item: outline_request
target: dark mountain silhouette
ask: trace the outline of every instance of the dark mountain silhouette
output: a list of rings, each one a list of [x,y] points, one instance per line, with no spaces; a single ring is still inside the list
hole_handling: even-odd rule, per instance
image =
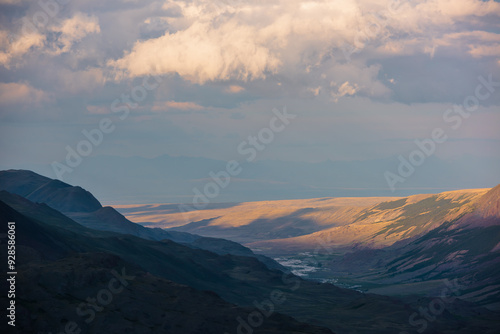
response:
[[[44,185],[52,181],[52,179],[27,170],[5,170],[0,172],[0,188],[19,195],[24,197],[28,197],[34,191]]]
[[[19,309],[18,332],[24,333],[57,332],[63,331],[69,323],[86,333],[197,333],[218,334],[226,332],[237,333],[238,323],[236,319],[250,313],[253,309],[240,307],[225,301],[211,292],[197,290],[147,273],[115,256],[103,253],[85,253],[75,255],[56,261],[26,268],[19,276],[23,288],[18,298],[24,303]],[[115,277],[111,271],[119,272],[124,269],[127,275],[133,277],[128,287],[121,292],[113,295],[109,307],[97,305],[103,309],[93,315],[90,308],[79,308],[85,312],[85,317],[78,317],[76,311],[86,298],[99,296],[99,291],[103,291]],[[328,329],[301,323],[290,317],[276,313],[259,326],[259,333],[278,334],[300,333],[321,334],[332,334]],[[30,282],[42,281],[44,285]]]
[[[275,261],[262,255],[256,255],[249,249],[235,242],[217,238],[209,238],[183,232],[168,231],[158,228],[147,228],[130,221],[112,207],[102,207],[98,200],[89,192],[79,187],[75,187],[62,182],[44,177],[30,171],[20,170],[0,171],[0,190],[14,193],[22,197],[16,199],[12,196],[0,193],[0,197],[13,206],[16,202],[24,204],[16,207],[23,213],[33,207],[22,198],[27,198],[31,201],[44,204],[63,213],[78,223],[91,229],[128,234],[151,240],[169,240],[190,245],[195,248],[210,250],[219,254],[230,254],[256,257],[271,268],[280,269],[285,269]]]
[[[30,171],[16,170],[0,171],[0,189],[22,196],[34,202],[43,202],[57,210],[63,212],[94,212],[102,207],[98,200],[89,192],[79,187],[75,187],[58,180],[53,180],[36,174]]]
[[[51,228],[35,222],[19,213],[0,201],[0,217],[16,222],[17,234],[19,238],[17,249],[20,259],[17,280],[18,291],[16,299],[17,307],[17,322],[13,332],[22,333],[44,333],[64,331],[68,323],[73,323],[81,330],[92,333],[121,333],[129,331],[136,333],[219,333],[226,331],[235,331],[238,325],[237,317],[251,312],[253,310],[238,307],[223,300],[213,293],[200,291],[153,275],[111,253],[84,253],[77,252],[91,249],[98,250],[98,244],[84,246],[77,234],[57,228]],[[99,312],[95,319],[87,323],[90,317],[75,317],[75,310],[88,298],[99,294],[114,277],[113,270],[133,277],[128,287],[114,296],[112,306]],[[333,332],[326,329],[297,322],[292,318],[276,313],[262,324],[262,330],[267,333],[284,334],[292,332],[325,334]],[[2,279],[2,289],[6,285]]]

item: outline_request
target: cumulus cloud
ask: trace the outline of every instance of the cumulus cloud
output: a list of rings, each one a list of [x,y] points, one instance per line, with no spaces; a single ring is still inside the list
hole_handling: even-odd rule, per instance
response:
[[[13,62],[21,63],[22,57],[29,53],[35,51],[54,55],[58,55],[70,51],[72,46],[90,34],[100,33],[100,29],[97,17],[77,12],[73,17],[62,20],[58,25],[49,25],[46,30],[30,29],[25,29],[24,25],[19,31],[0,30],[0,64],[7,68],[11,66]]]
[[[43,47],[46,39],[44,35],[37,33],[32,33],[21,36],[14,36],[10,35],[8,31],[4,30],[0,32],[0,64],[9,69],[12,61],[17,59],[21,57],[25,54],[34,49],[39,49]]]
[[[198,0],[192,2],[172,1],[169,5],[175,5],[181,10],[182,16],[167,19],[169,23],[176,31],[172,33],[168,32],[161,37],[139,42],[121,59],[109,61],[109,65],[131,77],[154,73],[158,74],[175,72],[190,81],[200,83],[211,81],[235,79],[244,81],[264,78],[269,74],[275,73],[285,65],[297,66],[301,58],[315,63],[319,55],[309,54],[310,49],[314,54],[323,43],[329,32],[340,31],[347,26],[346,16],[353,19],[360,11],[352,1],[341,1],[334,4],[317,2],[303,3],[294,0],[289,3],[283,1],[267,2],[259,1],[249,4],[241,2],[213,3]],[[319,22],[317,16],[320,11],[324,11]],[[324,54],[326,50],[319,52]]]
[[[118,69],[125,69],[130,76],[141,76],[151,74],[161,74],[175,72],[193,82],[202,83],[209,81],[235,79],[244,80],[261,78],[265,77],[265,72],[275,72],[280,62],[269,50],[254,40],[256,29],[252,27],[239,26],[233,22],[226,23],[222,27],[215,29],[206,23],[197,22],[184,31],[165,35],[159,38],[137,43],[129,54],[123,58],[115,61],[110,61],[109,65]]]
[[[495,23],[500,15],[500,4],[494,1],[468,0],[430,0],[417,2],[364,0],[315,1],[279,0],[246,2],[242,1],[224,1],[212,2],[199,0],[187,1],[172,0],[166,3],[163,8],[171,13],[159,19],[169,27],[162,36],[138,41],[121,58],[108,60],[108,65],[115,71],[117,79],[155,74],[177,73],[186,80],[200,84],[212,81],[240,80],[244,81],[265,79],[274,75],[290,77],[298,81],[308,81],[319,74],[328,73],[328,77],[318,87],[318,82],[304,84],[304,90],[317,96],[321,90],[329,91],[335,98],[356,94],[365,94],[369,96],[387,96],[390,90],[376,77],[380,68],[371,67],[380,58],[424,54],[434,57],[437,50],[449,48],[455,50],[459,44],[467,48],[470,57],[493,56],[498,49],[498,34],[486,31],[489,18]],[[355,65],[359,68],[346,76],[338,72],[353,56],[362,60]],[[482,25],[485,31],[470,31],[467,25],[475,24],[479,18],[484,18]],[[349,82],[350,89],[339,90],[341,85],[333,87],[329,84],[332,80],[336,82]]]

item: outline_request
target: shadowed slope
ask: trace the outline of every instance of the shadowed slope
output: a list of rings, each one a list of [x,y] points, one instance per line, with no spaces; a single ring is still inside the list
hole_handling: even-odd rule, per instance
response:
[[[0,189],[8,189],[20,193],[14,196],[4,190],[0,190],[0,198],[21,212],[35,219],[39,218],[40,210],[49,216],[53,214],[61,215],[50,211],[49,207],[60,211],[80,224],[91,229],[128,234],[151,240],[170,240],[189,245],[194,248],[206,249],[221,254],[231,254],[256,257],[272,269],[285,269],[275,261],[262,255],[256,255],[249,249],[235,242],[217,238],[208,238],[188,233],[173,231],[168,231],[158,228],[147,228],[130,221],[112,207],[102,207],[93,195],[79,187],[74,187],[56,180],[52,180],[29,171],[19,170],[0,171]],[[23,194],[43,204],[42,207],[27,200],[19,194]],[[51,219],[49,221],[59,221],[59,219]],[[62,224],[67,223],[62,218]]]
[[[99,209],[102,207],[98,200],[89,192],[80,187],[75,187],[58,180],[53,180],[39,175],[30,171],[18,170],[10,170],[6,171],[0,171],[0,190],[4,190],[24,197],[34,202],[38,202],[45,203],[55,209],[62,212],[91,212]]]

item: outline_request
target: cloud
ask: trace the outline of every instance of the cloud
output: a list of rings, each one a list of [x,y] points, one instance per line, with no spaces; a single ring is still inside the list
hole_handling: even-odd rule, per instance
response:
[[[259,44],[254,38],[256,31],[255,27],[239,26],[234,22],[229,22],[215,29],[206,23],[196,22],[184,31],[165,35],[159,38],[137,43],[129,54],[121,59],[109,62],[110,66],[120,70],[126,70],[127,74],[132,77],[152,74],[177,73],[192,82],[201,83],[208,81],[236,79],[245,81],[251,79],[265,78],[265,72],[275,72],[280,61],[265,47]]]
[[[175,31],[156,38],[137,42],[130,52],[126,53],[121,59],[108,61],[109,65],[123,75],[132,77],[150,74],[177,73],[188,80],[197,83],[235,79],[245,81],[263,79],[288,65],[297,66],[296,62],[302,58],[310,58],[312,62],[317,62],[316,56],[307,53],[313,47],[312,51],[325,44],[325,38],[329,32],[340,31],[347,25],[343,15],[353,18],[360,12],[352,1],[342,1],[336,4],[315,2],[307,3],[278,1],[272,2],[257,1],[251,5],[241,2],[214,4],[197,0],[192,2],[173,1],[182,11],[182,17],[166,18]],[[325,11],[319,22],[317,16],[321,11]]]
[[[73,44],[81,40],[89,34],[96,34],[100,33],[100,28],[97,16],[86,15],[78,11],[73,17],[63,20],[60,25],[53,26],[51,30],[56,33],[60,33],[55,42],[55,53],[62,53],[70,51]]]
[[[347,96],[351,96],[355,94],[358,90],[359,88],[357,84],[355,84],[351,85],[348,81],[346,81],[338,88],[337,92],[332,93],[332,96],[334,96],[334,101],[337,102],[340,97]]]
[[[22,57],[29,53],[34,51],[56,55],[69,52],[74,44],[80,41],[89,34],[95,34],[100,33],[100,29],[97,17],[78,12],[71,17],[63,20],[57,25],[49,26],[47,30],[24,29],[24,25],[20,31],[16,31],[0,30],[0,64],[9,69],[13,61],[18,64],[22,63]]]
[[[245,90],[242,86],[236,85],[231,85],[225,90],[226,92],[235,94]]]
[[[319,95],[321,91],[321,86],[319,86],[314,88],[310,87],[307,90],[313,94],[315,96],[319,96]]]
[[[161,100],[191,101],[195,90],[198,105],[215,107],[235,107],[256,99],[299,96],[314,99],[326,98],[330,101],[355,96],[386,100],[390,98],[407,103],[433,101],[457,101],[470,91],[469,87],[456,87],[476,80],[478,73],[498,72],[498,51],[500,40],[498,30],[499,4],[493,1],[457,0],[452,3],[446,0],[399,1],[385,0],[344,0],[332,1],[310,0],[258,0],[250,2],[239,0],[208,1],[204,0],[118,1],[105,2],[76,0],[67,4],[36,34],[29,34],[18,39],[19,23],[42,9],[37,2],[25,2],[26,6],[16,7],[15,18],[0,21],[0,62],[15,81],[29,82],[34,87],[40,87],[58,97],[80,98],[80,102],[94,94],[99,96],[89,103],[99,105],[104,97],[122,89],[126,91],[131,78],[152,74],[178,74],[164,76],[165,94]],[[173,106],[151,102],[158,110],[173,110]],[[356,51],[348,60],[344,52],[346,47],[355,47]],[[430,64],[445,64],[432,71],[424,71]],[[73,112],[87,112],[84,104]],[[105,83],[112,78],[119,81]]]
[[[356,84],[352,85],[350,85],[348,81],[346,81],[339,87],[338,92],[340,96],[350,95],[354,95],[356,92],[358,88]]]
[[[163,111],[171,109],[182,110],[199,110],[203,109],[203,107],[193,102],[182,102],[172,101],[169,101],[165,102],[161,102],[156,104],[152,109],[154,111]]]
[[[24,2],[26,1],[24,0],[0,0],[0,5],[20,5]]]
[[[472,56],[478,58],[487,56],[491,56],[500,57],[500,44],[494,44],[496,45],[480,46],[471,46],[470,51],[469,51]]]
[[[487,1],[469,0],[433,0],[429,1],[426,1],[416,6],[416,8],[424,12],[424,14],[429,14],[433,16],[437,14],[441,14],[444,16],[452,18],[461,18],[469,16],[478,16],[480,17],[490,15],[500,15],[500,3],[491,0]]]
[[[484,31],[471,31],[447,34],[440,39],[436,40],[436,45],[456,48],[461,46],[468,49],[468,53],[475,58],[480,58],[490,56],[500,57],[500,34]]]
[[[382,66],[377,64],[367,66],[363,63],[359,61],[350,63],[338,64],[333,63],[327,70],[321,70],[321,79],[315,79],[322,84],[321,91],[327,92],[334,98],[335,103],[342,97],[347,96],[360,95],[367,96],[371,98],[380,98],[385,99],[391,96],[391,89],[387,87],[384,83],[380,81]]]
[[[437,50],[448,49],[456,51],[458,46],[467,47],[469,56],[480,57],[494,54],[498,47],[491,42],[500,36],[492,31],[500,14],[500,4],[493,1],[469,0],[429,0],[421,2],[361,0],[318,1],[280,0],[246,2],[240,1],[226,1],[210,2],[199,0],[186,1],[168,1],[164,6],[164,10],[174,10],[175,14],[156,18],[169,27],[162,36],[138,41],[121,58],[109,60],[107,64],[114,71],[118,80],[125,78],[156,74],[176,73],[188,81],[199,84],[215,81],[237,80],[242,81],[263,80],[273,77],[287,77],[299,82],[304,82],[303,90],[317,95],[321,89],[327,91],[331,80],[357,84],[356,94],[365,94],[369,96],[387,96],[389,89],[372,74],[371,66],[379,59],[388,57],[428,55],[434,58]],[[363,74],[338,78],[331,76],[320,85],[308,81],[318,73],[331,73],[333,68],[340,68],[349,60],[345,50],[350,48],[355,51],[349,58],[357,57],[361,61],[355,64]],[[475,25],[485,30],[476,30],[471,33],[469,27]],[[358,83],[359,76],[372,79]],[[468,54],[457,53],[456,57],[464,57]]]
[[[18,82],[16,83],[0,83],[0,105],[5,113],[9,107],[13,113],[17,110],[23,110],[33,107],[40,107],[42,104],[51,100],[50,95],[39,89],[34,88],[30,84],[22,82]],[[16,109],[12,111],[12,107]]]
[[[43,48],[46,38],[44,35],[37,33],[32,33],[21,36],[16,36],[10,35],[8,31],[2,30],[0,33],[0,64],[9,69],[12,61],[17,59],[21,57],[30,51],[30,50]]]

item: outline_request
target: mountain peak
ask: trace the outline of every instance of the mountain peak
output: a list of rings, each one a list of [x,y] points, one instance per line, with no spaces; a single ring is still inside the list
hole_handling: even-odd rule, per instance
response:
[[[32,192],[41,186],[51,181],[51,179],[28,170],[17,170],[12,169],[8,170],[0,171],[0,189],[8,191],[24,197],[28,196]]]
[[[72,186],[59,180],[51,179],[27,170],[9,170],[5,171],[0,171],[0,190],[4,190],[24,197],[33,202],[44,203],[57,210],[63,212],[92,212],[98,210],[102,207],[100,203],[91,193],[80,187],[76,186]]]

